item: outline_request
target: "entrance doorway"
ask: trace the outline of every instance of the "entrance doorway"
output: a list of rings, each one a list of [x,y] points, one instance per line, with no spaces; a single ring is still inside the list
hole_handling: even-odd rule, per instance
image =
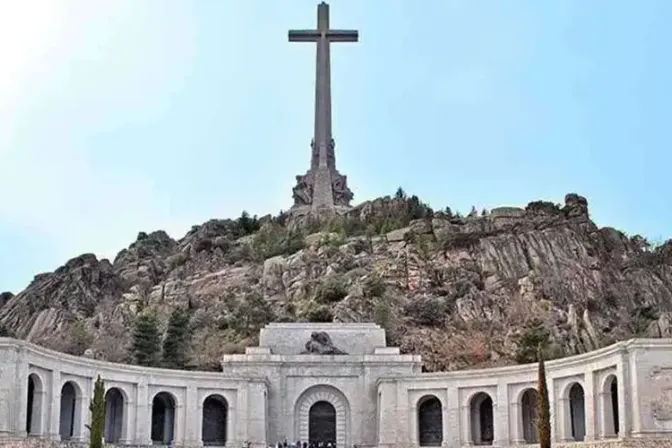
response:
[[[311,406],[309,412],[309,442],[336,443],[336,411],[333,405],[326,401],[318,401]]]

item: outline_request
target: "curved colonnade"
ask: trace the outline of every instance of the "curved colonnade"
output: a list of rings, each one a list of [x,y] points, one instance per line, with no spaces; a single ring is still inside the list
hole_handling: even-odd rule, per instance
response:
[[[139,445],[240,446],[249,441],[254,446],[272,445],[283,440],[307,440],[324,433],[339,445],[416,446],[523,445],[536,443],[536,364],[470,371],[367,376],[359,385],[365,389],[331,386],[338,383],[325,377],[307,380],[300,394],[283,393],[282,384],[257,367],[262,358],[236,354],[225,358],[224,372],[187,372],[114,364],[61,354],[21,341],[0,338],[0,438],[42,438],[56,440],[83,441],[88,440],[89,405],[96,376],[100,375],[106,383],[105,442],[120,445]],[[555,442],[592,441],[670,435],[672,431],[672,340],[631,340],[593,352],[546,363],[552,422],[552,437]],[[272,355],[277,362],[310,362],[312,367],[324,369],[332,364],[335,377],[340,366],[366,364],[364,357],[322,357],[310,355],[282,356]],[[390,368],[403,357],[407,364],[410,354],[387,360]]]

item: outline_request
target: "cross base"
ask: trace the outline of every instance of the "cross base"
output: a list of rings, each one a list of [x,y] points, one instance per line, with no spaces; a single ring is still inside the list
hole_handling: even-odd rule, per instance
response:
[[[313,214],[336,213],[347,211],[350,207],[350,202],[353,198],[353,194],[347,185],[347,176],[341,174],[337,171],[324,166],[309,170],[305,175],[296,176],[297,183],[293,190],[294,205],[290,211],[294,214],[304,214],[308,213]]]

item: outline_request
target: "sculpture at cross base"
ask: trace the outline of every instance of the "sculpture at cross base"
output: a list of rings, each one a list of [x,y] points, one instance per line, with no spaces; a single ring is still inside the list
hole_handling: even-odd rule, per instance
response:
[[[298,30],[289,31],[289,42],[309,42],[316,43],[317,51],[316,66],[314,136],[311,141],[311,161],[309,171],[296,177],[297,184],[293,188],[294,210],[318,212],[348,208],[353,197],[353,192],[347,187],[347,177],[339,173],[336,167],[335,142],[332,136],[331,106],[330,59],[330,44],[334,42],[358,42],[358,32],[354,30],[331,30],[329,24],[329,6],[323,2],[318,5],[317,30]]]

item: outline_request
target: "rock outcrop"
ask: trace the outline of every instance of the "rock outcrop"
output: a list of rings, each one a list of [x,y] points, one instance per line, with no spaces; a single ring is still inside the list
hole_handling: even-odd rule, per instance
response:
[[[633,336],[672,337],[672,241],[654,248],[639,236],[629,237],[613,228],[599,228],[590,220],[587,199],[573,193],[566,196],[564,206],[542,201],[532,202],[524,208],[503,207],[462,217],[447,210],[437,213],[400,191],[395,198],[380,198],[353,208],[345,217],[329,222],[293,221],[286,216],[207,221],[176,242],[164,232],[143,233],[111,262],[87,253],[71,260],[53,273],[39,274],[22,293],[0,295],[0,326],[20,337],[60,351],[130,363],[131,328],[139,311],[151,308],[157,315],[163,332],[171,311],[178,306],[190,312],[190,362],[194,368],[208,368],[224,353],[240,352],[246,344],[253,344],[257,329],[270,320],[375,321],[386,327],[390,343],[399,345],[403,351],[422,354],[428,371],[500,365],[532,361],[537,345],[544,344],[550,358],[585,352]]]

